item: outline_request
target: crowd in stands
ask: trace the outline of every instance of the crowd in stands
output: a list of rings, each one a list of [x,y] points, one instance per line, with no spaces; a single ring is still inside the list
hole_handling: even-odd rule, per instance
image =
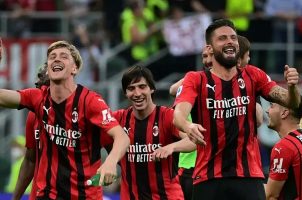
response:
[[[103,0],[3,0],[0,4],[1,11],[9,11],[8,32],[8,37],[30,37],[34,33],[40,33],[46,35],[53,32],[60,32],[60,18],[47,17],[43,18],[33,18],[33,12],[45,11],[49,12],[58,11],[64,11],[69,18],[71,34],[77,37],[79,26],[86,26],[89,36],[89,45],[98,47],[102,52],[102,44],[109,41],[109,46],[113,47],[122,43],[130,45],[128,49],[122,52],[119,58],[127,62],[117,62],[125,67],[141,61],[146,61],[166,46],[170,52],[157,62],[148,65],[158,81],[172,72],[182,73],[198,68],[197,63],[203,43],[198,43],[199,49],[194,46],[204,38],[201,34],[198,39],[194,32],[195,28],[200,30],[213,20],[218,18],[227,17],[233,21],[240,35],[247,37],[253,43],[281,43],[288,42],[287,28],[288,22],[294,22],[293,37],[293,42],[302,42],[302,2],[298,0],[283,1],[279,0],[249,0],[245,1],[237,0],[121,0],[115,1]],[[287,60],[286,47],[282,45],[273,51],[257,51],[253,53],[251,62],[261,67],[268,73],[282,73],[282,67]],[[91,12],[102,14],[102,20],[93,21],[86,16]],[[296,52],[295,64],[302,62],[298,58],[302,50]],[[112,74],[123,68],[123,66],[116,69]],[[188,20],[187,15],[196,17]],[[181,48],[183,52],[174,53]],[[180,36],[183,40],[175,40]],[[172,22],[174,26],[174,31],[168,30],[173,28]],[[117,67],[114,63],[111,67]],[[191,41],[186,39],[192,37]]]

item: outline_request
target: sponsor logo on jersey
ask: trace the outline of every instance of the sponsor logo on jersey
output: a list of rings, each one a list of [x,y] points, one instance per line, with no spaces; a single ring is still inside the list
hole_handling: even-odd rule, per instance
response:
[[[230,118],[236,116],[246,115],[246,112],[247,106],[250,102],[250,97],[248,96],[239,96],[237,97],[232,98],[228,99],[226,98],[219,100],[208,98],[206,100],[206,105],[209,110],[213,109],[213,116],[211,116],[215,119]]]
[[[136,142],[137,143],[129,145],[127,151],[127,160],[130,162],[153,162],[152,158],[152,154],[157,148],[162,147],[162,144],[150,144],[152,143],[144,144],[140,144]]]
[[[76,147],[76,140],[80,138],[82,135],[83,134],[79,131],[77,131],[69,129],[67,130],[61,127],[57,124],[58,125],[52,125],[48,124],[44,121],[43,120],[44,126],[44,128],[50,137],[50,140],[54,142],[56,144],[61,146],[70,147]]]
[[[283,169],[283,158],[275,158],[273,161],[273,168],[271,169],[273,173],[277,173],[282,174],[287,172],[285,171],[287,170]]]

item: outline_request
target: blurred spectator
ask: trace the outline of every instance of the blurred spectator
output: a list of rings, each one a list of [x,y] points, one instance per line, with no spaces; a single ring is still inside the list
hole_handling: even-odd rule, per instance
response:
[[[107,38],[109,38],[111,46],[119,44],[121,41],[121,34],[120,30],[121,24],[120,17],[122,12],[125,8],[125,0],[103,0],[103,10],[105,19],[104,20],[104,25],[107,32]]]
[[[192,5],[199,5],[198,4],[198,3],[203,6],[206,10],[206,11],[211,12],[213,20],[215,20],[221,18],[225,18],[225,12],[226,4],[226,0],[193,0],[194,4]],[[195,10],[196,10],[196,6],[195,6]]]
[[[55,33],[59,31],[60,29],[60,19],[58,18],[35,18],[33,19],[32,32],[37,33]],[[34,6],[34,11],[40,12],[38,11],[51,12],[58,11],[62,2],[62,0],[32,0]]]
[[[24,158],[26,148],[25,147],[25,138],[23,135],[19,135],[14,138],[11,145],[11,158],[12,160],[11,171],[8,185],[5,187],[5,191],[9,193],[13,193],[17,182],[19,172],[22,162]],[[31,183],[27,188],[25,192],[26,193],[28,194],[29,193],[31,188]]]
[[[156,81],[174,72],[185,73],[192,70],[196,70],[197,62],[197,58],[201,54],[203,45],[205,47],[205,38],[204,34],[207,27],[211,22],[211,18],[209,14],[203,13],[186,16],[184,10],[180,7],[176,5],[172,5],[170,9],[171,17],[170,19],[166,19],[163,23],[163,35],[168,47],[169,51],[169,55],[164,58],[161,63],[153,65],[149,67],[152,72]]]
[[[272,38],[273,42],[280,43],[284,43],[288,42],[288,24],[290,22],[294,23],[295,25],[299,17],[302,17],[302,0],[267,0],[266,4],[265,11],[268,16],[272,17]],[[285,50],[277,50],[274,55],[275,55],[273,60],[275,61],[274,66],[275,68],[273,72],[278,73],[283,73],[284,65],[290,63],[287,63]],[[297,26],[294,26],[294,42],[298,42],[302,39],[298,32]]]
[[[91,0],[65,0],[65,8],[67,12],[71,22],[71,26],[75,28],[80,24],[87,24],[87,18],[85,18],[89,11],[89,7]]]
[[[232,20],[237,30],[238,35],[247,36],[247,32],[249,28],[250,21],[250,17],[253,12],[254,6],[254,0],[244,0],[246,1],[238,0],[226,0],[226,8],[225,13],[226,11],[226,16],[231,20]]]
[[[158,46],[158,42],[154,34],[159,31],[158,24],[153,23],[155,18],[153,14],[150,10],[146,8],[143,1],[137,0],[132,0],[127,8],[122,12],[121,19],[122,24],[121,30],[123,42],[127,44],[131,44],[131,55],[128,59],[130,65],[134,63],[134,62],[143,61],[153,54],[158,51],[159,47]]]
[[[11,12],[10,13],[8,23],[8,33],[10,37],[20,38],[21,37],[28,37],[30,33],[31,29],[31,20],[29,15],[34,9],[34,5],[31,0],[4,0],[7,10]]]
[[[99,77],[96,75],[98,75],[99,65],[99,60],[101,56],[101,53],[99,48],[98,45],[94,44],[89,35],[87,28],[84,24],[80,24],[75,27],[74,33],[74,37],[72,42],[79,50],[82,57],[84,67],[82,68],[82,72],[78,74],[76,78],[78,82],[79,83],[87,87],[92,87],[96,82]]]

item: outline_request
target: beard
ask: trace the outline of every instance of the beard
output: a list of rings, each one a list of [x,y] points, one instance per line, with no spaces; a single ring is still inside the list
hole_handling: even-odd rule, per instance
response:
[[[213,54],[218,63],[225,67],[226,69],[230,69],[235,66],[236,66],[238,61],[239,55],[238,51],[235,56],[236,57],[225,58],[223,54],[224,53],[219,52],[214,50]]]

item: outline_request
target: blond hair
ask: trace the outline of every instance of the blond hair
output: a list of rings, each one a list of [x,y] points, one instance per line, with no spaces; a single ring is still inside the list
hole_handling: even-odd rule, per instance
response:
[[[82,68],[82,66],[83,62],[79,52],[75,46],[67,42],[62,40],[63,41],[58,41],[51,44],[48,48],[47,53],[47,57],[49,56],[50,52],[54,50],[55,49],[62,48],[66,48],[70,51],[71,55],[73,58],[78,70],[80,71]]]

